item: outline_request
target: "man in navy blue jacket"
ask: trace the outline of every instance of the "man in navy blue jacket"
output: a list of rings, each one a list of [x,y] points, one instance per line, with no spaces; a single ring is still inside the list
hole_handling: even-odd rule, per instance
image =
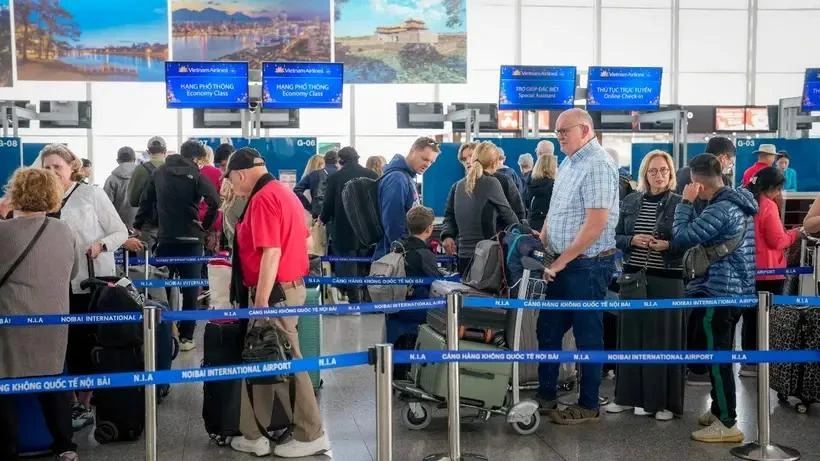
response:
[[[406,220],[406,215],[409,210],[420,201],[414,179],[417,174],[423,174],[436,159],[440,151],[438,143],[430,137],[421,137],[415,141],[406,157],[396,154],[384,170],[384,174],[379,183],[378,192],[380,208],[380,218],[384,232],[383,238],[375,250],[374,259],[380,258],[388,252],[392,243],[407,235]]]
[[[322,205],[325,192],[323,183],[326,183],[328,176],[338,171],[337,163],[338,155],[335,150],[329,150],[324,156],[325,167],[319,170],[314,171],[303,177],[293,189],[306,211],[310,212],[313,218],[317,218],[322,211]],[[304,194],[306,191],[310,191],[311,197],[310,202]]]
[[[733,190],[723,184],[721,160],[711,154],[703,154],[690,161],[691,184],[684,187],[681,203],[676,208],[673,226],[673,244],[685,248],[690,248],[699,245],[711,247],[729,242],[742,235],[739,245],[723,257],[711,262],[705,275],[691,280],[686,287],[686,296],[711,298],[755,295],[755,247],[754,216],[759,208],[752,194],[746,189]],[[744,435],[737,427],[735,379],[732,364],[713,364],[708,367],[712,388],[711,394],[712,400],[711,408],[698,419],[703,428],[691,434],[695,441],[717,443],[738,443],[743,441]],[[733,351],[735,325],[740,317],[740,309],[732,307],[708,307],[700,318],[694,311],[689,321],[698,323],[705,335],[707,350]],[[709,204],[698,214],[695,209],[694,203],[698,198]]]

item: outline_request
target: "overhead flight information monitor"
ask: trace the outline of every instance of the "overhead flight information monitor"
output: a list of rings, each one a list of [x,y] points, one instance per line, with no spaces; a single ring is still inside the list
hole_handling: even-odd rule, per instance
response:
[[[499,102],[498,106],[499,110],[534,110],[567,109],[574,107],[574,100],[576,84],[576,68],[571,66],[558,67],[554,66],[523,66],[505,65],[501,66],[500,77]]]
[[[341,108],[343,96],[343,63],[305,63],[265,62],[262,66],[262,81],[263,107],[274,109],[294,109]]]
[[[820,68],[808,68],[805,73],[804,88],[802,100],[801,109],[804,112],[820,111]]]
[[[179,109],[191,108],[198,109],[240,109],[247,108],[249,100],[248,81],[248,62],[190,62],[166,61],[165,67],[167,108]]]
[[[662,67],[612,67],[590,66],[587,89],[587,109],[594,111],[651,111],[659,109],[662,72]]]

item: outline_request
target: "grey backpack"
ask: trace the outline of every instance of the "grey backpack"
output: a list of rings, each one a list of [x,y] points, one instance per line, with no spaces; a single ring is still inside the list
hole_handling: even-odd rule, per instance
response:
[[[503,248],[500,242],[500,238],[496,238],[480,241],[476,246],[473,258],[467,273],[463,277],[463,283],[478,290],[489,293],[496,294],[500,294],[505,290],[504,255]]]
[[[381,258],[371,263],[369,277],[406,277],[406,252],[404,248],[400,243],[396,242],[388,253]],[[406,300],[410,290],[409,285],[399,285],[395,284],[387,285],[378,285],[370,284],[367,288],[373,302],[381,302],[404,301]]]
[[[702,245],[697,245],[685,251],[682,262],[684,277],[689,280],[705,277],[711,264],[729,255],[739,248],[745,238],[748,222],[748,218],[744,218],[743,228],[739,234],[726,242],[712,246],[706,247]]]

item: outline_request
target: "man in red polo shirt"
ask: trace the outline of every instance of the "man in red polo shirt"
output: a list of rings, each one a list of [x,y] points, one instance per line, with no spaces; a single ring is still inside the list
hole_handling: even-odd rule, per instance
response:
[[[749,184],[752,178],[760,171],[765,168],[772,166],[777,158],[777,154],[776,147],[772,144],[761,144],[755,153],[758,157],[758,161],[750,167],[743,173],[741,185],[745,187]]]
[[[305,223],[302,206],[294,193],[270,175],[259,152],[252,148],[241,148],[230,157],[225,173],[237,195],[249,197],[248,207],[236,227],[236,247],[242,284],[249,289],[251,307],[299,306],[305,304],[306,294],[303,278],[309,272],[308,247],[309,231]],[[327,452],[331,446],[324,431],[320,412],[308,374],[303,372],[294,374],[296,392],[293,416],[294,431],[292,439],[284,444],[277,445],[273,451],[276,456],[285,458],[304,457]],[[250,404],[245,385],[242,393],[240,427],[243,436],[234,438],[231,445],[234,450],[262,456],[270,455],[270,441],[259,432],[255,417],[265,428],[270,422],[277,385],[254,385],[254,409]],[[288,337],[294,358],[301,358],[297,330],[298,317],[283,317],[270,320]],[[276,285],[281,287],[286,301],[277,303],[270,301]],[[279,388],[286,393],[287,386]]]

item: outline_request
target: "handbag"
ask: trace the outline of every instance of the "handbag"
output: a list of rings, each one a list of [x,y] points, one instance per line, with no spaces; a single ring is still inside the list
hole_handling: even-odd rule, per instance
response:
[[[254,319],[249,322],[242,353],[243,362],[250,364],[278,361],[289,361],[293,359],[293,352],[292,345],[284,332],[277,327],[274,321],[266,319]],[[288,381],[290,375],[278,374],[274,375],[246,379],[248,383],[252,385],[279,384]],[[267,305],[274,306],[279,305],[285,301],[284,289],[277,282],[272,291]]]
[[[0,287],[2,287],[7,281],[20,264],[30,252],[36,242],[40,239],[48,224],[50,218],[45,217],[42,224],[32,239],[23,251],[13,263],[0,280]]]
[[[730,240],[717,245],[706,247],[702,245],[697,245],[689,249],[684,253],[682,264],[684,273],[684,277],[690,280],[703,277],[707,274],[709,266],[714,262],[725,257],[738,249],[745,237],[748,223],[748,219],[744,219],[744,223],[741,232]]]

